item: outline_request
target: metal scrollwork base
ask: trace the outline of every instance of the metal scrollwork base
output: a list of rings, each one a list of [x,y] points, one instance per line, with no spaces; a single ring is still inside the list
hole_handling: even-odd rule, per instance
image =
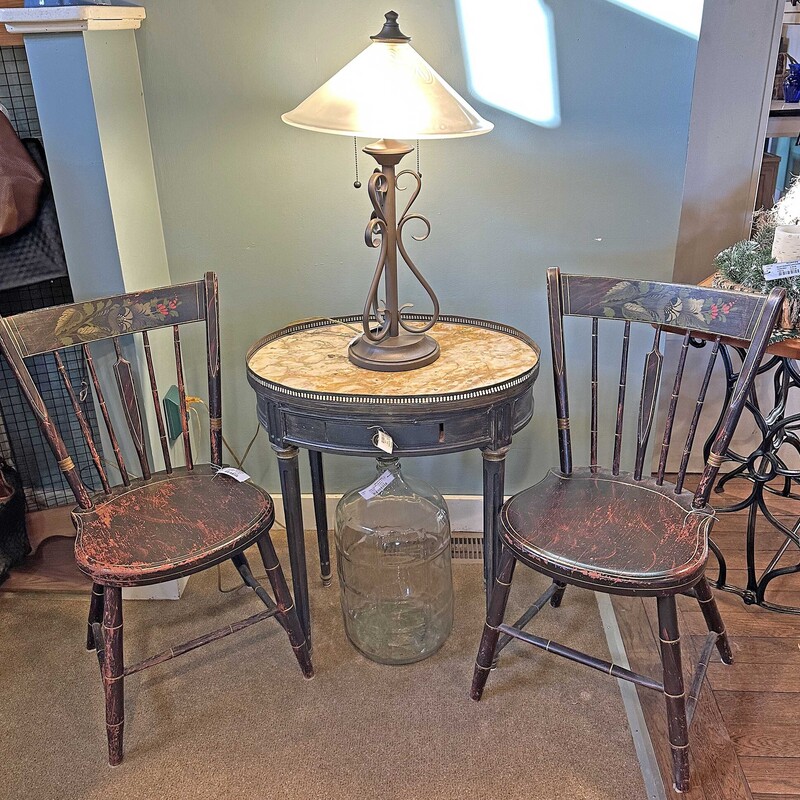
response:
[[[760,432],[761,440],[757,448],[746,456],[731,450],[726,454],[726,461],[735,465],[720,478],[715,488],[715,493],[724,494],[726,483],[736,478],[748,481],[751,485],[748,495],[738,502],[724,507],[715,507],[717,513],[722,514],[747,510],[746,547],[747,582],[745,587],[729,585],[727,565],[723,554],[712,540],[708,543],[719,564],[719,572],[715,585],[719,588],[739,595],[746,604],[786,613],[800,614],[800,607],[788,606],[766,600],[768,586],[777,579],[800,572],[800,504],[797,521],[788,528],[768,506],[771,496],[800,500],[800,466],[789,466],[788,456],[793,453],[795,464],[800,464],[800,414],[785,416],[791,389],[800,389],[800,372],[794,359],[773,356],[764,361],[759,369],[759,375],[772,375],[771,409],[763,408],[754,389],[745,406],[745,412],[751,415]],[[785,538],[763,569],[756,565],[756,541],[761,535],[756,524],[760,516]],[[738,377],[731,355],[734,351],[742,362],[745,355],[744,349],[728,345],[720,348],[726,377],[726,402]],[[720,419],[704,447],[706,457],[720,424]]]
[[[430,231],[430,223],[424,216],[410,210],[421,190],[422,182],[419,173],[410,169],[396,171],[396,164],[414,149],[400,142],[382,140],[364,149],[381,164],[370,177],[368,191],[373,210],[365,232],[365,241],[368,247],[379,249],[379,255],[364,307],[362,319],[363,334],[349,346],[349,359],[359,367],[380,371],[402,371],[422,367],[435,361],[439,355],[439,343],[425,333],[436,323],[439,313],[439,302],[432,288],[409,255],[403,239],[404,228],[413,220],[422,225],[422,233],[411,237],[417,241],[425,241]],[[406,311],[411,304],[400,304],[398,284],[398,264],[403,261],[432,303],[433,312],[429,322],[423,325],[411,323],[412,317]],[[405,190],[400,181],[405,178],[410,181],[411,194],[403,210],[398,213],[396,192]],[[381,299],[381,285],[386,297]]]

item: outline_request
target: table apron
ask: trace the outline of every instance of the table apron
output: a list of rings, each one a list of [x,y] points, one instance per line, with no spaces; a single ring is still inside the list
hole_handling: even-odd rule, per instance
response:
[[[295,446],[337,454],[374,457],[382,453],[372,442],[380,428],[393,437],[394,453],[409,456],[443,454],[478,448],[497,449],[509,445],[513,435],[530,421],[533,413],[533,393],[531,385],[524,393],[475,408],[454,410],[434,407],[422,409],[376,407],[368,413],[355,413],[339,405],[334,413],[322,409],[318,412],[299,408],[259,395],[257,402],[258,419],[268,432],[272,444],[280,447]]]

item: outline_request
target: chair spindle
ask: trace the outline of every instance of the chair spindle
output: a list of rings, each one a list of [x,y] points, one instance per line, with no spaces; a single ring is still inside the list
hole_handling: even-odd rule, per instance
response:
[[[551,335],[551,349],[553,361],[555,398],[557,418],[560,468],[563,474],[571,474],[572,468],[571,439],[564,340],[563,321],[557,310],[563,302],[562,292],[558,269],[552,267],[547,269],[547,284],[549,320]],[[551,302],[557,297],[559,302]]]
[[[662,329],[659,324],[656,329],[652,348],[645,360],[637,430],[637,445],[634,472],[634,480],[640,480],[642,476],[644,461],[651,431],[656,415],[656,404],[660,383],[663,360],[663,355],[660,350],[660,341]]]
[[[50,417],[40,394],[24,362],[24,358],[17,342],[6,320],[0,317],[0,347],[18,383],[20,389],[36,418],[41,430],[51,447],[59,469],[72,489],[80,508],[89,510],[94,506],[88,491],[81,480],[78,470],[65,446],[63,441]]]
[[[660,455],[656,482],[659,486],[663,485],[672,432],[682,380],[687,355],[691,337],[691,333],[687,331],[683,339],[679,356],[674,384],[666,419]]]
[[[100,479],[104,494],[111,494],[111,489],[104,469],[87,421],[58,351],[54,351],[53,355],[56,366],[66,390],[96,470]]]
[[[695,406],[688,433],[677,478],[675,491],[676,495],[682,491],[699,419],[701,414],[720,344],[720,337],[716,337],[709,358],[707,367]]]
[[[627,366],[630,336],[631,322],[626,320],[624,328],[620,373],[618,401],[616,424],[614,442],[614,448],[612,468],[612,474],[619,475],[621,452],[623,422],[624,416],[624,407],[626,387]]]
[[[84,344],[82,348],[89,370],[90,376],[97,401],[100,407],[106,429],[115,457],[124,486],[130,486],[131,482],[111,420],[107,407],[103,391],[99,381],[91,352],[88,345]]]
[[[209,374],[208,380],[209,394],[209,402],[210,454],[212,463],[222,465],[223,453],[222,430],[222,417],[220,384],[219,319],[217,277],[211,274],[206,274],[205,282],[207,332],[207,351]]]
[[[146,453],[144,439],[144,431],[139,404],[135,389],[134,376],[130,362],[124,358],[119,341],[119,337],[115,336],[112,339],[117,359],[113,367],[119,393],[132,442],[135,448],[144,480],[150,480],[151,474]]]
[[[169,452],[169,445],[162,412],[156,380],[148,334],[147,331],[143,331],[142,335],[148,373],[156,420],[166,472],[172,474],[172,467]]]
[[[596,472],[598,463],[598,320],[595,316],[592,320],[591,349],[591,405],[590,428],[590,467],[592,472]]]
[[[190,470],[193,469],[193,463],[190,438],[189,435],[189,421],[188,406],[186,401],[185,384],[182,362],[180,337],[178,325],[173,326],[173,333],[179,398],[182,432],[186,464],[186,468]]]

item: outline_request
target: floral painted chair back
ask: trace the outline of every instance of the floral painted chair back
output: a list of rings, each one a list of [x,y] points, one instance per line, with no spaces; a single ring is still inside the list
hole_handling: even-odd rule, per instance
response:
[[[561,472],[570,474],[573,466],[563,320],[565,316],[591,317],[591,348],[590,467],[598,468],[598,380],[599,324],[601,320],[615,321],[623,330],[612,463],[612,474],[619,475],[625,413],[629,347],[633,324],[638,327],[638,335],[653,341],[645,359],[636,426],[636,446],[632,478],[641,481],[649,442],[658,414],[658,397],[662,375],[664,338],[671,333],[682,338],[662,435],[655,440],[658,456],[656,483],[663,486],[689,346],[710,343],[710,350],[699,392],[690,404],[688,431],[682,450],[675,491],[681,493],[719,346],[726,342],[749,347],[734,388],[726,388],[725,404],[692,505],[698,508],[704,507],[747,399],[748,388],[767,346],[785,295],[784,289],[773,289],[769,296],[642,280],[561,274],[559,268],[548,269],[548,302],[555,385]]]
[[[217,275],[208,272],[205,280],[32,311],[0,319],[0,349],[6,358],[81,508],[92,508],[92,492],[85,484],[24,361],[31,356],[50,353],[64,385],[82,434],[85,439],[104,494],[112,494],[106,468],[81,405],[81,399],[91,390],[103,418],[106,431],[123,485],[131,486],[131,475],[123,457],[118,432],[112,421],[106,400],[108,387],[103,388],[90,345],[103,340],[112,340],[116,358],[112,368],[125,426],[137,459],[142,481],[152,478],[142,403],[132,365],[123,355],[121,338],[136,334],[141,336],[145,363],[149,388],[166,471],[172,473],[169,444],[156,379],[148,331],[172,328],[184,455],[187,468],[192,469],[193,465],[179,327],[188,323],[205,322],[206,332],[211,463],[221,465],[222,446]],[[86,361],[91,387],[73,387],[58,351],[80,345]]]

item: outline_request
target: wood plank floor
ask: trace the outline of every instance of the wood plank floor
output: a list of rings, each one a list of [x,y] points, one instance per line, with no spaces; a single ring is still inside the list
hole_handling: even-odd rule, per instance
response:
[[[714,653],[690,735],[692,783],[689,793],[680,796],[692,800],[800,800],[800,617],[748,606],[735,594],[714,590],[731,639],[735,663],[726,667]],[[632,598],[612,598],[632,669],[659,676],[655,601]],[[745,585],[745,540],[746,512],[720,515],[711,535],[729,562],[728,584]],[[655,691],[638,690],[668,797],[679,797],[672,789],[670,757],[663,700]],[[684,672],[690,674],[707,629],[694,599],[680,597],[679,610],[684,650]],[[777,603],[800,606],[800,573],[773,581],[766,598]],[[766,523],[759,520],[756,554],[758,564],[764,568],[783,539]],[[800,515],[800,501],[782,498],[770,499],[770,508],[784,525],[792,528]],[[724,495],[712,495],[712,502],[718,507],[743,496],[749,485],[740,480],[729,483]],[[790,548],[780,566],[798,562],[797,548]],[[716,576],[713,555],[709,562],[709,576]]]

